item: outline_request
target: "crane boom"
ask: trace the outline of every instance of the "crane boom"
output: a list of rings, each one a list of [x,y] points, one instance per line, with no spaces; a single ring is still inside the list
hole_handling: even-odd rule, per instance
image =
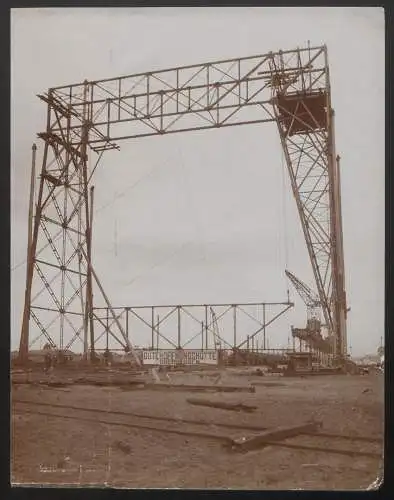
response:
[[[214,344],[215,350],[217,347],[221,348],[217,319],[216,313],[212,307],[210,307],[210,309],[212,321],[213,330]]]
[[[304,302],[307,307],[318,307],[321,305],[318,297],[308,286],[287,270],[285,270],[285,274],[290,280]]]

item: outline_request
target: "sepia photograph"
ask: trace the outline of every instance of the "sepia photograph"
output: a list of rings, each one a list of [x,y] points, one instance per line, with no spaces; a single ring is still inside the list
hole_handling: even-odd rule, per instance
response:
[[[384,482],[385,264],[385,9],[377,7],[176,7],[102,8],[11,8],[11,197],[10,480],[12,486],[95,487],[138,489],[273,490],[375,490]]]

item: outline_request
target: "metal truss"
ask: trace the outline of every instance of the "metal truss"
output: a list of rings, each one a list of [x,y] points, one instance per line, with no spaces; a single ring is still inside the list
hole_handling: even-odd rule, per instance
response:
[[[176,305],[121,307],[105,308],[94,308],[93,313],[96,324],[96,337],[95,342],[96,350],[108,349],[112,350],[123,349],[127,347],[119,331],[119,323],[129,342],[136,346],[138,337],[144,347],[148,346],[153,349],[183,349],[187,348],[210,349],[215,349],[217,339],[223,349],[243,348],[257,345],[260,337],[260,346],[264,351],[267,347],[266,329],[290,309],[294,304],[290,302],[267,303]],[[218,328],[215,332],[215,322]]]
[[[343,258],[339,192],[339,172],[335,159],[329,77],[326,46],[321,46],[220,61],[74,84],[49,89],[47,94],[38,96],[47,104],[47,128],[39,135],[45,146],[35,209],[34,227],[29,237],[28,264],[25,305],[20,347],[21,356],[26,358],[29,347],[29,322],[32,317],[39,336],[45,336],[49,342],[62,349],[77,341],[83,343],[85,351],[94,351],[96,335],[93,308],[93,280],[98,281],[92,267],[91,235],[92,231],[91,187],[94,171],[106,150],[119,149],[119,141],[140,137],[276,121],[279,132],[325,319],[330,333],[335,336],[338,354],[344,355],[346,322],[343,313],[346,309],[343,286]],[[125,332],[121,331],[123,342],[132,349]]]
[[[281,78],[277,85],[277,91],[272,100],[276,121],[303,230],[325,320],[330,336],[333,336],[335,355],[342,359],[347,354],[346,335],[346,301],[343,278],[344,270],[338,160],[335,156],[334,129],[334,113],[331,107],[331,97],[327,53],[326,49],[322,51],[322,70],[314,77],[309,73],[301,76],[302,88],[292,89],[287,77]],[[288,63],[282,56],[273,63],[276,72],[284,76]]]

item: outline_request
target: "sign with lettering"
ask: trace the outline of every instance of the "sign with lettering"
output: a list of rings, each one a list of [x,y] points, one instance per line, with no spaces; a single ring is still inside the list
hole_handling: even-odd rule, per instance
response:
[[[181,364],[185,365],[206,364],[216,365],[218,361],[217,351],[213,350],[175,350],[157,350],[143,351],[142,354],[143,365],[158,365],[165,366],[172,365],[172,366]]]

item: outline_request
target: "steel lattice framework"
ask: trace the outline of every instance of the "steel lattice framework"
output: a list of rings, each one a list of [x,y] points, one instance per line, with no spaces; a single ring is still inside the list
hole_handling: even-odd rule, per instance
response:
[[[107,307],[95,307],[93,313],[97,325],[95,341],[95,350],[109,349],[109,337],[117,339],[118,331],[116,320],[120,322],[128,339],[135,334],[136,330],[145,327],[145,339],[147,332],[151,334],[151,349],[168,348],[182,349],[199,346],[203,349],[215,349],[215,341],[219,341],[224,349],[240,349],[253,345],[258,336],[262,337],[260,344],[263,350],[267,350],[266,333],[267,328],[295,305],[291,302],[275,303],[214,304],[205,304],[115,307],[111,310]],[[225,319],[229,320],[223,328],[232,333],[232,340],[226,340],[219,331],[218,323],[222,324]],[[240,328],[240,317],[249,319],[248,325]],[[166,329],[166,325],[171,319],[175,320]],[[212,317],[208,321],[208,310]],[[260,320],[258,312],[262,313]]]
[[[118,327],[121,341],[129,350],[131,346],[102,288],[92,266],[92,176],[104,152],[118,148],[122,140],[181,132],[275,121],[277,125],[325,319],[330,334],[334,336],[337,356],[342,357],[346,354],[346,308],[340,198],[339,163],[336,159],[327,48],[319,46],[155,71],[128,76],[79,83],[49,89],[47,94],[38,96],[47,104],[47,128],[39,136],[45,143],[40,179],[36,195],[34,225],[29,238],[27,279],[20,351],[22,358],[26,357],[29,349],[29,322],[33,319],[38,336],[45,336],[49,343],[63,349],[77,337],[83,336],[85,347],[94,345],[93,280],[97,284]],[[69,327],[74,334],[66,341],[64,331]]]

